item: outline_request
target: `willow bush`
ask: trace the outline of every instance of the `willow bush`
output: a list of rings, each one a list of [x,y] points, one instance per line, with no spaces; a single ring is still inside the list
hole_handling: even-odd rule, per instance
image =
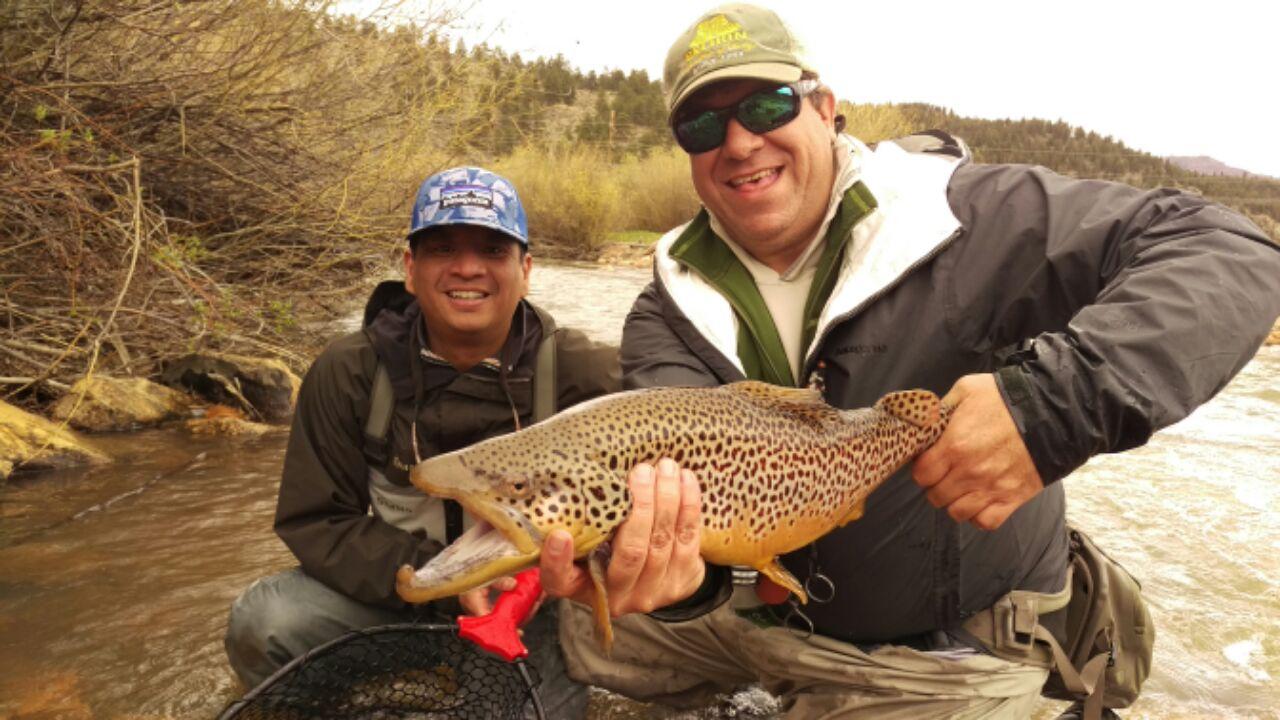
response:
[[[625,199],[625,212],[621,214],[616,230],[644,230],[663,232],[691,220],[700,208],[700,201],[692,184],[688,155],[671,140],[666,148],[654,151],[642,157],[631,157],[620,163],[615,172]]]
[[[628,230],[646,230],[662,232],[690,220],[700,207],[690,179],[687,155],[677,148],[611,161],[609,153],[596,146],[559,144],[550,146],[526,146],[495,162],[494,169],[509,178],[515,185],[527,210],[531,237],[553,254],[590,258],[603,247],[611,233]]]
[[[509,96],[521,73],[500,71],[435,43],[433,32],[456,19],[448,8],[392,30],[329,14],[326,2],[258,0],[191,2],[112,0],[8,0],[0,15],[0,281],[0,398],[33,405],[47,399],[79,376],[94,370],[147,376],[171,356],[202,347],[280,357],[298,368],[310,360],[333,313],[349,303],[351,290],[398,247],[413,190],[424,175],[470,156],[492,125],[495,97]]]
[[[623,199],[613,168],[606,155],[594,149],[560,145],[547,148],[524,147],[495,163],[494,170],[511,180],[520,196],[528,217],[530,235],[536,242],[562,253],[590,254],[599,248],[621,212]]]

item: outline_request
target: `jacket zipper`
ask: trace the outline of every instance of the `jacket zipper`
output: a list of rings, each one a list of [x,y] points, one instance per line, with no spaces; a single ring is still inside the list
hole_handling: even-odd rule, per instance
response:
[[[813,372],[816,364],[814,361],[832,329],[840,325],[861,312],[870,305],[898,286],[907,277],[932,260],[955,241],[963,231],[963,227],[957,229],[929,252],[919,258],[910,265],[893,280],[886,284],[848,311],[836,317],[823,328],[812,345],[814,352],[807,357],[800,378],[808,378]]]

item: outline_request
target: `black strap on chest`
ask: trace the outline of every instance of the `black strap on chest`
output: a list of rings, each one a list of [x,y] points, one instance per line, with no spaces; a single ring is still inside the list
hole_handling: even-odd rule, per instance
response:
[[[388,372],[384,364],[380,360],[376,368],[371,391],[369,412],[364,429],[364,454],[369,465],[373,467],[383,468],[387,465],[389,458],[387,451],[388,441],[387,437],[394,406],[394,395]]]
[[[389,374],[380,360],[377,365],[371,390],[369,413],[364,428],[364,456],[371,467],[385,468],[390,459],[388,433],[395,404],[395,398]],[[555,335],[553,331],[545,337],[539,345],[532,382],[532,418],[535,423],[546,419],[555,414],[557,407],[557,376],[555,344]],[[444,506],[446,542],[451,543],[463,533],[463,512],[460,504],[453,500],[445,499]]]

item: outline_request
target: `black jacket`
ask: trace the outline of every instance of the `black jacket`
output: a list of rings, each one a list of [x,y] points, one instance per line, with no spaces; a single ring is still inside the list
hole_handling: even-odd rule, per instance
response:
[[[274,529],[298,559],[304,571],[338,591],[364,602],[390,607],[404,607],[394,590],[396,570],[404,563],[418,567],[441,549],[440,539],[407,532],[371,515],[370,470],[365,458],[363,433],[369,409],[372,380],[380,356],[389,372],[397,400],[388,435],[390,460],[381,470],[393,484],[408,486],[407,471],[414,461],[410,432],[415,393],[411,362],[421,363],[425,399],[418,415],[418,447],[423,459],[514,430],[513,402],[524,426],[530,422],[532,410],[531,382],[538,343],[545,333],[556,332],[557,398],[559,409],[619,389],[617,348],[590,341],[579,331],[557,328],[549,315],[522,301],[501,358],[508,371],[481,364],[460,375],[448,365],[422,357],[425,335],[417,303],[408,303],[401,311],[384,310],[368,327],[333,342],[314,362],[302,383],[285,459]]]
[[[951,627],[1013,589],[1058,591],[1064,581],[1066,551],[1062,478],[1096,454],[1131,449],[1210,398],[1250,359],[1280,311],[1280,250],[1245,218],[1201,198],[1167,190],[1142,191],[1119,184],[1071,179],[1034,166],[971,164],[961,143],[940,133],[870,148],[850,141],[862,178],[881,206],[855,229],[822,326],[805,359],[803,377],[820,374],[827,402],[842,408],[871,406],[884,392],[919,387],[943,394],[964,374],[992,372],[1047,488],[993,533],[956,523],[929,504],[905,468],[869,497],[865,516],[816,542],[816,566],[836,584],[834,601],[804,607],[823,634],[857,642],[886,641]],[[718,385],[744,378],[732,352],[730,314],[707,294],[708,288],[664,254],[679,228],[659,242],[654,281],[638,298],[627,320],[622,345],[624,385]],[[811,573],[809,549],[783,559],[802,582]]]

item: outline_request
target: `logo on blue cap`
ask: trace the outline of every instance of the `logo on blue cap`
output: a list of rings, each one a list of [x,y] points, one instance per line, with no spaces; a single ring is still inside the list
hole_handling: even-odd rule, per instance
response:
[[[440,194],[440,208],[451,208],[465,206],[492,208],[494,204],[492,190],[488,187],[476,185],[456,185],[443,188]]]
[[[508,180],[492,172],[476,167],[459,167],[440,172],[426,179],[419,188],[411,218],[409,236],[430,228],[445,225],[471,225],[490,228],[505,233],[523,245],[528,245],[527,221],[525,211],[513,186]]]

